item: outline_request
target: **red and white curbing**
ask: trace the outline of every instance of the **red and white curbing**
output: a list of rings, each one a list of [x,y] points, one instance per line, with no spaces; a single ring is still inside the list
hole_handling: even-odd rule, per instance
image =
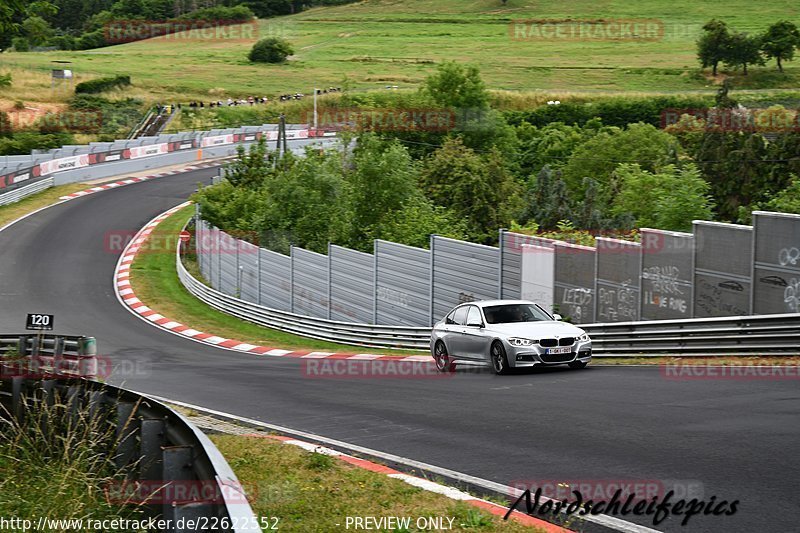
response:
[[[99,192],[157,178],[188,172],[201,169],[219,166],[227,161],[212,161],[190,166],[180,169],[139,177],[133,177],[122,180],[107,183],[60,197],[59,200],[69,200],[93,194]]]
[[[478,498],[452,487],[447,486],[422,478],[406,474],[386,466],[346,454],[333,449],[321,446],[289,437],[276,435],[251,434],[246,436],[265,438],[281,441],[285,444],[299,447],[307,451],[319,453],[330,456],[357,467],[377,473],[384,474],[391,478],[397,479],[424,490],[442,495],[451,499],[465,502],[497,516],[505,516],[508,509],[498,504]],[[550,533],[571,533],[570,530],[515,510],[509,517],[515,521],[522,524],[536,527]]]
[[[391,359],[401,361],[434,363],[429,355],[386,355],[362,353],[337,353],[303,350],[288,350],[251,344],[200,331],[164,316],[149,307],[136,296],[130,281],[130,270],[138,252],[151,234],[159,224],[176,212],[187,206],[192,202],[185,202],[168,210],[154,218],[137,233],[123,251],[114,274],[115,286],[119,300],[133,313],[153,325],[195,341],[225,349],[262,356],[304,358],[309,359],[347,359],[362,360]]]

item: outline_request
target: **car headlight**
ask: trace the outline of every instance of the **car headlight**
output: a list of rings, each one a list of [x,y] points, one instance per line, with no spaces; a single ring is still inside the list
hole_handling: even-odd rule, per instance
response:
[[[585,333],[578,337],[578,341],[581,342],[591,341],[590,340],[590,338],[588,334],[586,333]]]
[[[509,338],[508,341],[511,345],[516,346],[530,346],[537,343],[537,341],[531,339],[521,338]]]

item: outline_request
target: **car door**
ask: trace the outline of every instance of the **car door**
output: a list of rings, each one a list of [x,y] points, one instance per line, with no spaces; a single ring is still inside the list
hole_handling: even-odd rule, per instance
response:
[[[464,357],[465,346],[464,345],[463,331],[465,327],[467,314],[467,310],[466,306],[461,306],[452,311],[445,320],[444,330],[445,332],[443,336],[444,341],[449,353],[453,356]]]
[[[482,360],[486,359],[489,352],[489,345],[488,338],[485,331],[485,325],[479,308],[474,305],[469,305],[466,319],[462,334],[465,356],[471,359],[478,359]]]

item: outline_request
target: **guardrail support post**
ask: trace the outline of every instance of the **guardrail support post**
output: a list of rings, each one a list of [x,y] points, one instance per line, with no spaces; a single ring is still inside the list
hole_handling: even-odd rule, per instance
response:
[[[177,502],[172,499],[172,495],[183,492],[184,487],[180,487],[178,491],[174,489],[176,481],[190,481],[194,479],[192,468],[193,454],[193,448],[190,446],[171,446],[162,448],[162,474],[161,478],[164,488],[160,497],[163,507],[163,515],[167,517],[176,515],[181,502]],[[206,491],[200,491],[202,496]]]
[[[165,441],[165,419],[144,419],[140,420],[140,437],[141,441],[140,450],[140,474],[139,479],[149,481],[159,480],[162,473],[162,447]]]
[[[137,421],[134,417],[135,405],[129,402],[117,402],[117,426],[116,430],[117,448],[115,458],[115,463],[118,469],[126,469],[134,462],[136,453],[135,444],[135,436],[137,429]]]

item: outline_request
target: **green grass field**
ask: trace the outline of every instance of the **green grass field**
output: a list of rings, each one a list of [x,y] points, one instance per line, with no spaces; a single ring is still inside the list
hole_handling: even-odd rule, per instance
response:
[[[213,39],[186,41],[161,38],[88,51],[1,54],[0,70],[20,68],[39,70],[40,76],[26,80],[28,90],[21,93],[18,86],[0,90],[0,99],[26,95],[43,97],[51,93],[48,71],[54,60],[69,61],[80,79],[99,75],[130,74],[135,84],[133,93],[159,101],[209,99],[219,96],[273,95],[285,92],[311,92],[312,87],[345,86],[360,90],[385,90],[386,84],[413,89],[444,59],[478,64],[489,88],[516,91],[545,91],[555,94],[588,93],[713,91],[714,81],[701,73],[695,57],[695,42],[703,23],[715,16],[724,19],[737,31],[759,32],[780,19],[798,20],[800,6],[783,1],[771,0],[755,3],[744,0],[729,1],[653,0],[646,2],[598,1],[509,0],[504,8],[499,0],[369,0],[351,5],[313,9],[297,15],[259,21],[259,36],[283,35],[294,45],[296,54],[288,64],[280,66],[252,65],[245,58],[253,41]],[[514,38],[513,20],[534,18],[540,20],[587,20],[654,19],[664,33],[651,40],[615,40],[568,38]],[[788,62],[785,74],[779,74],[773,62],[767,66],[754,68],[749,77],[736,76],[737,89],[788,89],[800,86],[800,66]],[[54,99],[65,92],[54,91]]]

